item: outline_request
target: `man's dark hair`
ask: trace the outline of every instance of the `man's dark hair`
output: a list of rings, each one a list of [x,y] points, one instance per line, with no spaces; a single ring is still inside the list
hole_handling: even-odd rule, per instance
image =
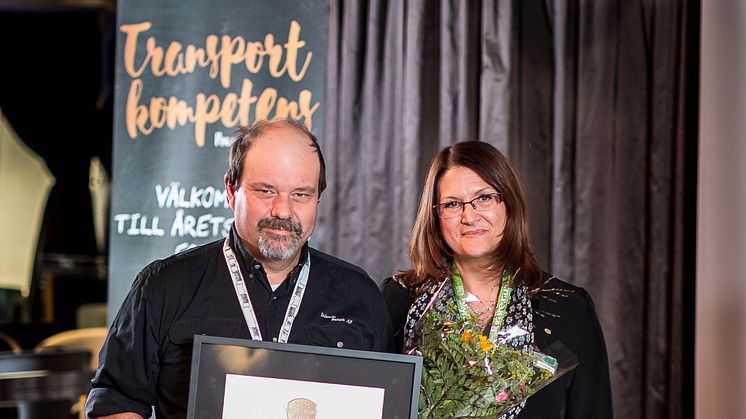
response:
[[[284,124],[292,126],[304,133],[311,141],[311,145],[315,150],[318,156],[320,165],[318,189],[319,197],[326,187],[326,178],[325,174],[326,170],[324,158],[317,139],[303,123],[291,118],[286,119],[266,120],[259,120],[248,126],[240,126],[236,133],[236,137],[229,150],[228,163],[228,169],[226,173],[227,182],[235,189],[238,189],[242,171],[244,159],[254,141],[263,133],[266,129]]]

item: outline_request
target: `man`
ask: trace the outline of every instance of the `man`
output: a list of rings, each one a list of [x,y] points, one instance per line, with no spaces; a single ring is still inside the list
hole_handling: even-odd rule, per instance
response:
[[[232,230],[227,238],[152,263],[141,271],[115,319],[100,355],[100,363],[86,407],[87,417],[128,418],[149,417],[153,405],[158,419],[182,418],[186,416],[193,335],[198,334],[388,352],[392,347],[392,330],[385,303],[376,285],[364,271],[357,267],[308,247],[307,242],[315,227],[319,196],[326,186],[324,161],[316,139],[303,125],[291,120],[261,121],[241,130],[230,150],[225,186],[235,220]]]

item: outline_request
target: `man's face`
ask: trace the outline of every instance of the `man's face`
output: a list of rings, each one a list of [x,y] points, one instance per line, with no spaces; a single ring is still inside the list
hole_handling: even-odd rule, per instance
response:
[[[303,132],[289,125],[280,124],[266,129],[254,142],[244,158],[242,172],[237,190],[226,184],[230,204],[234,212],[235,226],[245,248],[260,261],[272,261],[289,260],[299,257],[300,250],[314,230],[319,196],[318,185],[320,173],[319,158],[309,139]]]

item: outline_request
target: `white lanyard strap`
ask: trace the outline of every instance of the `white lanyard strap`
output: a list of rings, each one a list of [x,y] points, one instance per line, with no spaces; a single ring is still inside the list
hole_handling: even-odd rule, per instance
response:
[[[262,336],[241,270],[235,255],[229,244],[229,240],[227,236],[223,246],[223,252],[240,306],[245,320],[253,340],[262,340]],[[277,341],[281,343],[286,343],[288,339],[294,321],[297,315],[307,284],[310,268],[310,252],[307,258],[301,269],[298,279],[292,293],[279,334]]]

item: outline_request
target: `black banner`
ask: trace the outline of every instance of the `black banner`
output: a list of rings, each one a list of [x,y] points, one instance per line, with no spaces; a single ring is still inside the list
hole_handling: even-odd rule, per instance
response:
[[[116,89],[109,290],[109,313],[116,313],[137,272],[151,261],[220,238],[226,234],[233,219],[223,184],[223,177],[227,164],[227,151],[237,127],[261,119],[289,116],[303,121],[319,139],[323,138],[323,91],[327,28],[327,3],[322,0],[287,0],[261,1],[215,0],[208,2],[189,0],[167,1],[121,0],[118,4]]]

